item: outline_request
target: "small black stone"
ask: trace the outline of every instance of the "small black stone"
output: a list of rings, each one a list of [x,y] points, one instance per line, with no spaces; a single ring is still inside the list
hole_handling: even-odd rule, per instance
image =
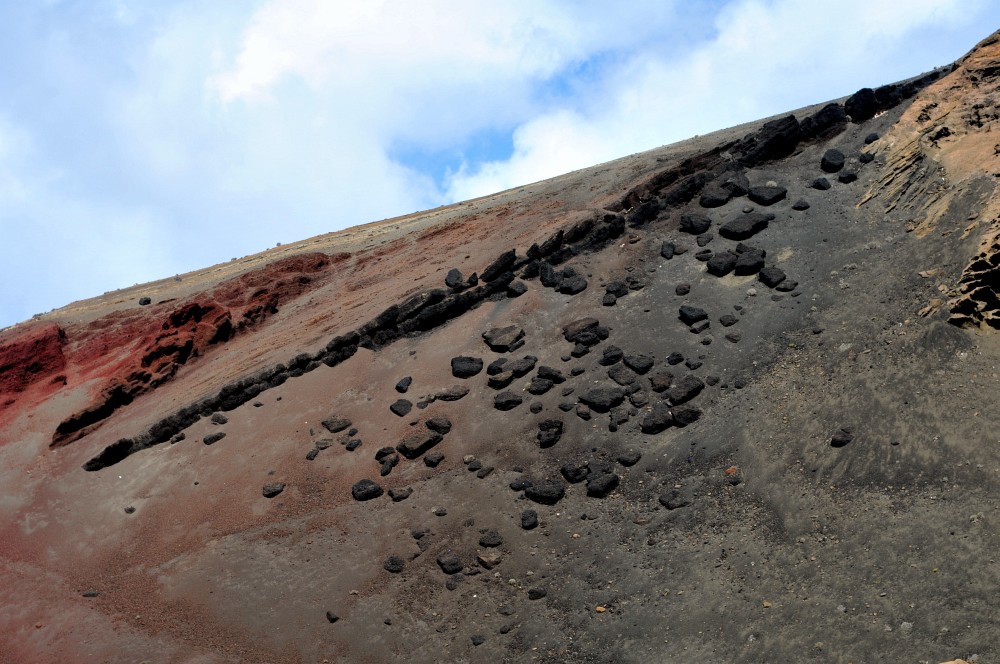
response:
[[[522,397],[510,391],[505,391],[497,395],[494,400],[494,406],[497,410],[504,411],[508,411],[520,405],[523,401]]]
[[[641,458],[641,452],[634,449],[629,449],[620,453],[617,459],[618,463],[626,467],[634,466]]]
[[[326,618],[330,624],[335,623],[339,620],[339,617],[335,614],[330,611],[326,611]]]
[[[404,399],[400,399],[390,405],[390,411],[399,417],[403,417],[411,411],[413,404],[408,400]]]
[[[547,591],[543,588],[539,588],[535,587],[528,590],[528,600],[536,600],[544,598],[547,594]]]
[[[141,297],[138,302],[140,306],[146,306],[150,304],[151,304],[151,298],[147,297]]]
[[[815,189],[823,191],[828,190],[832,187],[830,183],[825,177],[819,177],[812,182],[811,187]]]
[[[546,505],[553,505],[559,502],[565,495],[565,486],[560,482],[549,480],[543,480],[525,489],[525,497],[534,502]]]
[[[462,356],[451,359],[452,373],[455,377],[465,379],[475,376],[482,371],[483,366],[483,362],[481,358]]]
[[[203,443],[206,445],[211,445],[225,438],[226,434],[225,432],[216,432],[218,433],[209,434],[203,438]]]
[[[452,553],[447,553],[437,557],[437,563],[441,569],[445,574],[452,575],[461,571],[464,566],[460,558],[456,555]]]
[[[223,425],[228,423],[228,418],[222,413],[214,413],[210,420],[212,424]]]
[[[264,485],[262,491],[263,497],[268,498],[272,498],[280,494],[284,490],[286,485],[283,483],[273,483]]]
[[[479,646],[483,644],[486,640],[485,636],[478,634],[470,636],[470,639],[473,646]]]
[[[538,526],[538,516],[536,511],[532,509],[527,509],[522,512],[521,517],[521,527],[526,530],[531,530]]]
[[[495,530],[490,529],[481,535],[479,542],[480,547],[493,548],[501,546],[503,542],[501,535]]]
[[[383,566],[384,569],[389,572],[395,574],[401,573],[404,568],[404,560],[398,556],[392,555],[385,559]]]
[[[691,290],[691,285],[688,283],[682,283],[675,286],[675,294],[679,296],[685,296],[689,294]]]
[[[355,483],[352,487],[352,495],[356,501],[365,501],[380,497],[383,493],[382,487],[373,481],[368,479],[364,479]]]
[[[400,393],[406,393],[412,383],[412,377],[408,376],[399,380],[395,386],[395,390]]]
[[[444,454],[440,452],[432,452],[424,456],[424,462],[426,466],[433,468],[438,466],[444,458]]]

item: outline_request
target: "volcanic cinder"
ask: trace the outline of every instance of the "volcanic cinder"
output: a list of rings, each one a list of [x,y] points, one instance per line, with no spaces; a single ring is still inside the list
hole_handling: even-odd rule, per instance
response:
[[[528,661],[551,662],[997,661],[1000,594],[997,569],[1000,448],[991,421],[997,407],[1000,315],[1000,162],[992,128],[1000,126],[1000,38],[995,34],[954,65],[915,78],[473,201],[307,240],[209,269],[79,302],[0,332],[0,581],[0,661],[90,661],[255,662]]]

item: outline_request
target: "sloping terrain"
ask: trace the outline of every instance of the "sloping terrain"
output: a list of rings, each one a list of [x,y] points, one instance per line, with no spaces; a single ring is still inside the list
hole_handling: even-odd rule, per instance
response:
[[[7,591],[0,603],[0,661],[204,662],[605,661],[997,661],[999,443],[991,424],[997,392],[998,157],[990,130],[999,123],[1000,39],[993,35],[955,65],[925,76],[459,205],[334,233],[194,273],[80,302],[0,333],[0,576]]]

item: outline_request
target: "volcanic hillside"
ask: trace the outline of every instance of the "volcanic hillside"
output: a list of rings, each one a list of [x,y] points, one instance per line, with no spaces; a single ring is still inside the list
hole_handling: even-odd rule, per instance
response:
[[[997,620],[1000,615],[1000,442],[994,428],[1000,358],[1000,138],[1000,35],[993,35],[956,64],[922,76],[466,203],[322,236],[208,269],[79,302],[0,332],[0,660],[7,662],[522,662],[793,662],[1000,661]]]

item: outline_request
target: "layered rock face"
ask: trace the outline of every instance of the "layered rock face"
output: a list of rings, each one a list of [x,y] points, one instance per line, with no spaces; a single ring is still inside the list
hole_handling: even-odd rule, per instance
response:
[[[0,614],[0,661],[140,661],[156,655],[171,661],[890,661],[996,657],[995,618],[1000,606],[994,565],[1000,458],[988,419],[995,408],[997,217],[992,146],[987,148],[1000,43],[994,36],[952,67],[784,115],[463,204],[311,239],[228,264],[78,303],[0,333],[0,473],[6,492],[0,504],[0,577],[9,591]]]

